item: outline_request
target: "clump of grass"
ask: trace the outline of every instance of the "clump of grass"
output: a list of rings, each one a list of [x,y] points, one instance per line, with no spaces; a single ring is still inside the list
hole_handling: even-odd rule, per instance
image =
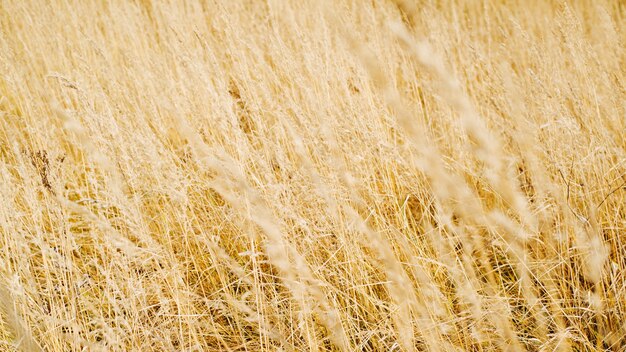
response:
[[[578,2],[531,1],[523,4],[434,1],[333,2],[327,1],[189,2],[5,1],[0,6],[0,259],[0,349],[68,351],[102,350],[343,351],[475,351],[620,350],[626,343],[624,254],[626,171],[624,41],[625,8],[612,1]]]

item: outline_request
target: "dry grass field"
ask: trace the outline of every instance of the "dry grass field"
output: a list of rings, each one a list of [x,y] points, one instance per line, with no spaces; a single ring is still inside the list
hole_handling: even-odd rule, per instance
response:
[[[619,0],[414,0],[0,0],[0,351],[626,351],[626,2]]]

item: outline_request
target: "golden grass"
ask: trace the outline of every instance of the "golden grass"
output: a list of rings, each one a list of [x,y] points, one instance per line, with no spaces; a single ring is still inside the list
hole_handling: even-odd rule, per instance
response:
[[[0,350],[91,351],[618,351],[626,349],[626,9],[621,0],[573,1],[299,1],[7,0],[0,5]]]

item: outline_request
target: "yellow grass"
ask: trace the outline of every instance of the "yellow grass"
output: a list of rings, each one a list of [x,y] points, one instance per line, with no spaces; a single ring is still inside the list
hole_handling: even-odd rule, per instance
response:
[[[624,351],[626,343],[626,7],[622,0],[541,1],[428,0],[424,1],[168,0],[3,0],[0,11],[0,350],[64,351]]]

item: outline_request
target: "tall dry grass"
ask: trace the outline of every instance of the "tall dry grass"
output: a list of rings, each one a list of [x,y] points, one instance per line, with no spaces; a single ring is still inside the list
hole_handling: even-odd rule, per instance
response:
[[[0,0],[0,350],[57,351],[625,351],[626,342],[626,7],[622,1],[354,1],[165,1]]]

